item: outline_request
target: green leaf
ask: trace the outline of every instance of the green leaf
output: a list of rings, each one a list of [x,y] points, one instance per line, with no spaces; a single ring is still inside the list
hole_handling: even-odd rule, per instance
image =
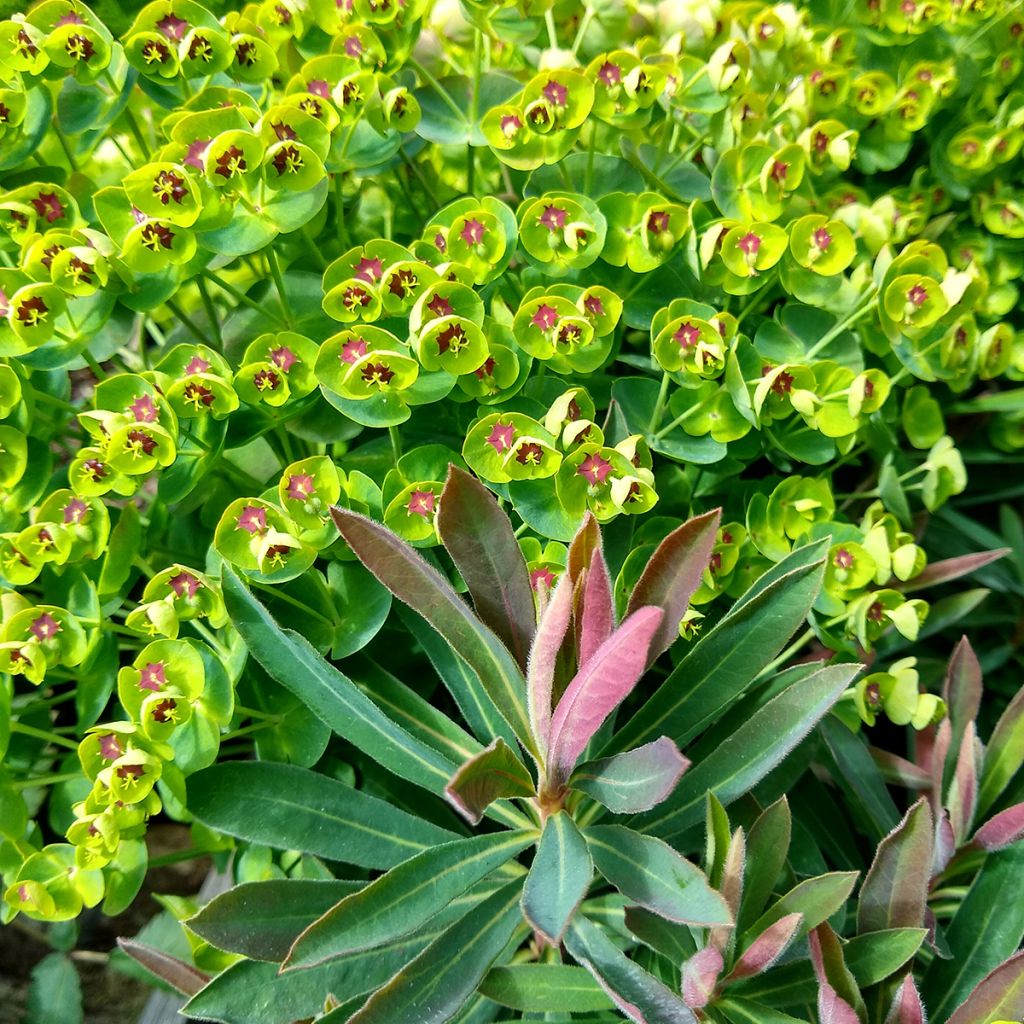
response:
[[[806,617],[822,583],[827,541],[796,550],[757,581],[713,629],[703,636],[647,702],[615,736],[604,753],[629,748],[663,733],[682,745],[730,705],[782,649],[786,641]]]
[[[833,872],[807,879],[797,884],[769,908],[743,935],[743,946],[748,945],[768,927],[789,914],[798,913],[803,915],[803,920],[794,937],[803,937],[843,906],[851,893],[858,876],[858,871],[848,872]]]
[[[425,618],[475,672],[485,691],[527,749],[535,752],[525,705],[525,682],[517,664],[503,643],[477,619],[446,580],[413,549],[383,527],[369,519],[341,508],[333,508],[332,513],[341,535],[360,559],[393,594]]]
[[[671,796],[656,809],[633,819],[634,826],[666,838],[678,834],[701,820],[706,792],[711,790],[725,806],[753,787],[782,761],[827,712],[860,669],[858,665],[840,664],[826,667],[796,681],[769,701],[727,737],[721,740],[700,759],[695,756],[695,766],[683,778]]]
[[[298,936],[285,961],[284,969],[305,968],[380,946],[414,931],[472,886],[497,869],[535,840],[535,832],[513,831],[474,837],[440,845],[421,853],[398,865],[357,892],[348,895],[311,924]]]
[[[585,793],[615,813],[637,813],[654,807],[669,795],[690,763],[680,752],[675,743],[665,736],[657,740],[621,754],[584,763],[575,770],[568,783],[569,787]]]
[[[23,1024],[82,1024],[83,1012],[79,976],[72,961],[63,953],[55,952],[45,957],[32,970],[28,988],[27,1002]]]
[[[477,824],[490,805],[496,800],[515,797],[530,797],[536,794],[536,785],[528,770],[499,736],[486,748],[463,763],[446,786],[445,797],[470,823]]]
[[[225,762],[200,771],[188,779],[188,808],[201,822],[228,835],[280,849],[292,849],[376,870],[390,868],[429,847],[458,838],[454,834],[376,798],[322,775],[297,767],[261,762]]]
[[[802,1018],[790,1016],[762,1003],[757,1003],[742,999],[729,997],[716,1000],[713,1006],[732,1024],[794,1024]]]
[[[950,1018],[949,1024],[985,1024],[996,1019],[1010,1021],[1024,1019],[1024,950],[1013,956],[991,972],[978,984],[965,1001]]]
[[[524,887],[522,899],[522,912],[532,927],[550,943],[557,946],[561,942],[568,924],[585,896],[593,875],[593,863],[587,843],[567,813],[560,811],[547,818],[539,846]]]
[[[271,879],[266,881],[243,883],[214,898],[186,923],[188,928],[219,949],[256,959],[277,962],[283,961],[296,938],[302,931],[344,897],[360,889],[364,883],[325,879]]]
[[[859,933],[902,927],[924,926],[928,888],[933,863],[933,818],[927,799],[923,796],[909,810],[898,826],[882,840],[861,889],[857,913],[857,929]]]
[[[405,779],[439,794],[456,766],[431,748],[413,737],[384,714],[351,680],[325,661],[305,639],[293,631],[281,629],[262,604],[256,600],[226,563],[223,568],[223,586],[226,609],[250,652],[271,677],[295,694],[335,731],[384,767]]]
[[[518,905],[521,883],[515,882],[497,891],[431,943],[427,948],[372,995],[360,1010],[353,1015],[331,1012],[322,1019],[323,1024],[395,1024],[400,1021],[414,1021],[418,1024],[443,1024],[469,999],[495,960],[507,946],[521,919]]]
[[[1024,689],[1021,689],[1002,713],[986,747],[977,802],[978,821],[990,809],[1015,776],[1024,761]]]
[[[492,107],[502,103],[521,90],[521,83],[512,77],[490,71],[480,76],[477,94],[475,120],[470,117],[473,101],[474,83],[468,76],[455,76],[442,79],[438,84],[447,96],[442,96],[433,85],[428,84],[416,89],[414,94],[421,107],[421,118],[415,129],[416,134],[430,142],[446,145],[469,144],[475,147],[485,147],[488,143],[480,127],[483,115]],[[454,107],[449,103],[449,99],[454,102]]]
[[[607,991],[622,1013],[637,1024],[696,1024],[696,1018],[684,1002],[661,982],[626,957],[604,932],[581,914],[576,918],[566,936],[565,945],[571,955],[589,971]]]
[[[618,824],[589,827],[584,833],[598,871],[628,899],[670,920],[699,926],[712,925],[730,925],[733,919],[723,897],[712,889],[704,873],[659,839],[642,835]]]
[[[129,502],[122,509],[117,524],[111,532],[97,588],[100,597],[105,598],[117,594],[133,572],[133,562],[138,553],[142,538],[142,526],[138,511],[135,505]]]
[[[525,561],[508,518],[499,508],[493,494],[473,477],[451,464],[438,509],[436,529],[468,588],[478,616],[506,645],[524,672],[536,624],[534,602]]]
[[[566,965],[536,963],[493,968],[484,978],[480,986],[481,993],[495,1002],[513,1009],[541,1013],[564,1011],[586,1013],[610,1009],[614,1005],[603,989],[585,969]]]
[[[886,787],[883,776],[873,760],[863,739],[848,728],[834,716],[828,715],[821,721],[819,729],[836,768],[832,774],[838,786],[848,794],[857,812],[857,817],[865,819],[872,836],[876,841],[895,828],[899,819],[899,812]]]
[[[1024,844],[1019,843],[1004,850],[988,855],[945,933],[945,937],[953,956],[947,960],[934,959],[922,981],[922,997],[933,1019],[941,1020],[964,1001],[972,989],[989,972],[1017,950],[1024,935],[1024,900],[1007,897],[1019,891],[1024,864]]]
[[[738,934],[743,934],[765,907],[786,862],[791,839],[792,819],[788,801],[784,796],[763,811],[751,827],[746,841],[747,852],[745,877],[740,910],[736,926]]]

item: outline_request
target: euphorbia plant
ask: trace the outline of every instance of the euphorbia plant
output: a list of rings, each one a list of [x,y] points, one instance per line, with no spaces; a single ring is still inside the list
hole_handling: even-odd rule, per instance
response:
[[[668,535],[652,554],[618,617],[597,523],[589,516],[572,542],[561,578],[531,588],[529,572],[507,517],[480,482],[453,465],[439,499],[438,528],[449,556],[474,601],[471,609],[440,570],[382,525],[344,508],[332,510],[340,535],[360,560],[452,648],[443,678],[470,731],[396,680],[364,688],[323,661],[298,634],[281,629],[228,569],[225,579],[228,612],[256,660],[363,754],[404,782],[377,795],[349,790],[324,776],[273,765],[233,763],[205,770],[189,781],[189,805],[202,822],[249,840],[299,849],[361,868],[391,869],[372,882],[354,885],[331,907],[337,884],[299,912],[288,910],[288,899],[314,899],[307,882],[258,884],[220,898],[188,924],[193,931],[223,948],[255,958],[235,965],[193,998],[188,1011],[232,1021],[231,998],[250,983],[271,992],[300,993],[309,1012],[330,993],[344,1005],[326,1019],[363,1021],[409,1019],[418,1005],[426,1020],[446,1020],[471,1000],[495,963],[535,963],[522,982],[542,981],[559,945],[592,973],[626,1015],[644,1020],[642,1007],[673,1006],[675,1015],[689,1015],[685,1002],[623,953],[612,936],[624,901],[668,921],[728,931],[734,914],[699,869],[653,833],[679,836],[702,820],[707,788],[729,803],[751,788],[807,734],[858,671],[858,665],[812,666],[792,677],[761,676],[804,616],[822,582],[824,546],[800,549],[755,585],[652,694],[632,691],[673,643],[715,544],[718,511],[694,518]],[[679,744],[714,736],[714,726],[741,695],[765,690],[763,704],[738,732],[700,760],[689,777]],[[271,961],[282,962],[282,975],[256,962],[268,956],[266,936],[240,934],[243,913],[290,915],[294,924],[275,926]],[[372,949],[389,965],[383,978],[351,971]],[[534,847],[529,871],[515,859]],[[410,784],[435,796],[411,795]]]

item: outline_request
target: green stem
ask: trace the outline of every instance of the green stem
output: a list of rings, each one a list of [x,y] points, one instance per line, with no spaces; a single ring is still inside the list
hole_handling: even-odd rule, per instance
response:
[[[266,306],[254,300],[213,271],[203,270],[202,275],[237,301],[256,311],[269,316],[282,326],[286,326],[285,321]]]
[[[842,320],[835,325],[808,351],[806,358],[811,359],[826,347],[834,338],[875,309],[880,301],[877,295],[856,308]]]
[[[244,718],[250,718],[258,720],[270,720],[279,721],[281,716],[276,714],[267,713],[259,710],[236,704],[234,709],[236,714]]]
[[[70,147],[66,136],[59,124],[59,118],[55,116],[52,123],[58,140],[63,150],[71,171],[77,173],[79,169],[76,161]]]
[[[409,59],[405,63],[421,77],[456,116],[462,122],[465,118],[465,112],[455,101],[436,78],[419,63],[413,59]]]
[[[150,869],[178,863],[189,860],[197,859],[210,856],[211,851],[194,848],[178,851],[156,857],[149,860],[148,865]]]
[[[396,426],[392,425],[388,427],[395,464],[397,465],[402,456],[402,444],[400,432]]]
[[[16,780],[10,783],[15,790],[23,790],[40,786],[57,784],[83,777],[81,772],[64,772],[41,775],[31,778]]]
[[[124,108],[123,114],[131,132],[140,148],[147,163],[151,157],[149,146],[144,137],[139,124],[129,107]]]
[[[334,628],[335,623],[306,604],[292,597],[278,587],[253,581],[251,585],[273,595],[284,602]]]
[[[83,350],[82,357],[98,382],[106,379],[107,374],[101,366],[88,350]]]
[[[283,278],[275,249],[271,246],[265,250],[269,267],[275,283],[287,325],[292,327],[294,320],[284,285]]]
[[[343,249],[348,250],[349,244],[345,220],[344,200],[343,191],[343,178],[340,172],[334,173],[334,189],[336,208],[336,222],[339,239]]]
[[[208,341],[207,337],[173,300],[167,299],[164,304],[167,308],[200,344],[206,345]]]
[[[280,716],[274,721],[262,721],[250,724],[228,732],[222,735],[221,742],[225,742],[260,731],[275,727],[280,723]]]
[[[550,49],[558,49],[557,33],[552,9],[549,8],[545,13],[545,22],[549,44]]]
[[[655,439],[661,438],[686,421],[700,410],[700,406],[696,406],[684,412],[654,434]]]
[[[39,390],[33,390],[33,396],[36,400],[63,410],[76,415],[79,409],[71,404]]]
[[[660,422],[661,417],[664,411],[669,385],[671,378],[668,371],[664,371],[656,403],[647,427],[647,433],[652,434]]]
[[[327,268],[327,261],[322,254],[307,225],[303,225],[300,232],[302,238],[307,250],[314,261],[321,271]]]
[[[774,660],[767,665],[756,677],[755,682],[767,678],[778,668],[782,666],[816,636],[813,629],[807,628],[801,635]]]
[[[471,131],[475,128],[478,116],[480,83],[483,55],[482,34],[478,28],[474,31],[472,82],[470,101],[469,120]],[[475,187],[475,155],[472,140],[467,143],[467,194],[473,195]]]
[[[79,744],[49,731],[36,728],[15,720],[10,722],[10,728],[12,732],[43,740],[54,745],[61,746],[73,750],[77,750]]]
[[[572,54],[575,56],[578,52],[591,21],[595,14],[593,8],[588,5],[585,10],[571,48]]]
[[[219,321],[215,307],[210,296],[203,277],[200,275],[195,279],[198,290],[210,324],[217,338],[219,350],[223,351],[224,346],[224,342]]]

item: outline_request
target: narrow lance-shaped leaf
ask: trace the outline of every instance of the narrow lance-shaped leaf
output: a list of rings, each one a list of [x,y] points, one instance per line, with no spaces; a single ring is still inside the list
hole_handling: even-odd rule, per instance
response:
[[[559,945],[570,921],[589,888],[593,874],[593,864],[587,844],[572,820],[566,813],[561,811],[547,817],[539,846],[524,887],[522,899],[523,914],[536,932],[553,945]]]
[[[566,936],[565,945],[572,956],[592,973],[622,1012],[636,1024],[696,1024],[696,1017],[686,1004],[661,982],[626,957],[601,930],[580,914],[572,924]]]
[[[811,931],[809,938],[812,961],[819,985],[818,1000],[818,1016],[819,1024],[860,1024],[856,1010],[847,1000],[842,997],[830,981],[825,965],[821,944],[817,931]]]
[[[966,636],[958,642],[950,661],[943,687],[943,697],[953,729],[951,747],[954,751],[959,750],[967,726],[975,720],[979,709],[982,695],[982,676],[980,664]]]
[[[758,975],[771,968],[792,942],[803,922],[803,914],[791,912],[770,925],[754,939],[737,960],[725,981],[734,982]]]
[[[978,791],[977,768],[977,748],[975,726],[973,722],[969,722],[963,736],[956,763],[956,767],[947,793],[946,802],[957,845],[966,842],[974,816]]]
[[[508,517],[501,511],[493,494],[471,475],[451,464],[440,499],[437,520],[438,532],[468,588],[478,615],[506,645],[522,669],[526,668],[527,658],[535,627],[534,606],[527,567]]]
[[[768,900],[785,863],[790,845],[792,822],[791,813],[786,798],[782,797],[763,811],[752,825],[747,841],[747,869],[745,873],[744,893],[737,927],[741,934],[760,915]]]
[[[799,913],[803,919],[797,930],[796,938],[800,938],[825,921],[846,903],[858,876],[858,872],[831,872],[804,880],[798,883],[768,909],[762,916],[743,936],[743,946],[748,947],[758,935],[775,922],[790,914]]]
[[[914,982],[912,973],[908,973],[897,990],[884,1024],[926,1024],[926,1017],[919,993]]]
[[[212,899],[194,916],[187,921],[188,928],[219,949],[242,954],[250,958],[275,962],[283,961],[299,933],[343,898],[360,889],[365,883],[325,879],[293,879],[289,878],[243,883]]]
[[[673,741],[667,737],[661,738],[631,751],[587,762],[579,766],[569,779],[569,787],[585,793],[614,813],[638,813],[654,807],[670,794],[690,764]]]
[[[722,510],[715,509],[683,524],[664,538],[650,558],[630,596],[626,614],[644,606],[661,607],[665,613],[661,626],[652,641],[648,659],[648,668],[678,637],[679,624],[687,610],[691,597],[700,584],[703,572],[707,569],[714,546]]]
[[[968,997],[949,1019],[948,1024],[986,1024],[995,1020],[1016,1021],[1024,1019],[1024,950],[1012,956],[993,970],[977,984]]]
[[[1024,838],[1024,803],[1018,803],[997,814],[977,830],[971,841],[974,846],[990,852],[1002,849]]]
[[[192,996],[203,988],[210,980],[210,976],[191,965],[162,951],[132,939],[118,938],[117,942],[120,949],[152,974],[169,985],[183,995]]]
[[[611,712],[629,695],[645,669],[649,644],[662,619],[662,611],[656,608],[642,608],[632,614],[601,646],[586,665],[581,667],[561,698],[552,718],[548,769],[549,785],[554,789],[565,784],[577,762],[593,735]]]
[[[737,919],[741,905],[746,863],[746,839],[744,831],[741,827],[736,829],[731,838],[723,864],[720,877],[715,877],[716,884],[729,910],[732,923]],[[734,926],[730,925],[713,928],[708,935],[710,943],[723,951],[727,950],[735,934]]]
[[[547,757],[551,723],[554,679],[559,652],[570,625],[573,603],[573,582],[568,573],[564,572],[541,616],[534,643],[530,653],[527,671],[528,712],[533,732],[542,756]]]
[[[662,841],[617,825],[604,825],[587,828],[584,833],[598,871],[628,899],[670,920],[696,925],[728,925],[733,921],[725,900],[712,888],[703,872]]]
[[[535,840],[535,832],[507,831],[459,840],[426,850],[393,868],[357,892],[347,896],[311,924],[298,936],[284,964],[284,969],[309,967],[386,943],[414,931],[473,885],[494,871]]]
[[[977,813],[982,816],[996,801],[1024,762],[1024,688],[1021,688],[1000,717],[986,747],[977,805]]]
[[[931,563],[911,580],[899,585],[899,589],[908,593],[960,578],[998,560],[1011,553],[1011,548],[999,548],[993,550],[973,553]]]
[[[567,559],[567,573],[574,584],[580,577],[585,569],[589,566],[594,552],[601,548],[601,535],[599,526],[593,514],[588,510],[585,514],[581,524],[570,544]]]
[[[518,1010],[536,1013],[570,1012],[579,1013],[595,1012],[613,1008],[613,1004],[603,989],[585,969],[561,964],[528,963],[492,968],[480,984],[480,993],[501,1005]]]
[[[250,652],[271,677],[293,693],[333,730],[384,767],[410,782],[440,793],[455,766],[435,750],[415,738],[391,719],[346,676],[323,659],[305,639],[293,631],[282,629],[230,568],[226,563],[221,570],[226,610]]]
[[[585,666],[612,632],[615,626],[615,612],[610,577],[601,549],[599,546],[593,553],[589,566],[585,572],[582,593],[582,614],[580,618],[578,649],[579,653],[578,662],[580,667]]]
[[[334,507],[332,515],[341,535],[367,568],[399,599],[421,615],[441,634],[476,673],[482,686],[527,750],[535,751],[525,707],[525,681],[517,663],[503,643],[477,619],[447,581],[411,547],[377,522],[345,509]]]
[[[669,798],[657,808],[629,821],[633,826],[667,838],[676,835],[700,821],[706,793],[712,790],[723,804],[727,804],[749,790],[782,761],[828,711],[860,669],[859,665],[840,664],[826,667],[796,682],[770,700],[729,736],[720,742],[689,770]]]
[[[535,794],[536,786],[528,770],[499,736],[484,750],[462,764],[445,788],[445,797],[470,823],[477,824],[490,804],[495,800],[516,797],[528,797]]]
[[[933,856],[933,818],[927,799],[922,797],[908,811],[898,826],[881,842],[861,889],[857,914],[858,932],[862,933],[900,927],[920,927],[923,923]]]
[[[322,1024],[395,1024],[400,1021],[414,1021],[418,1024],[442,1024],[457,1012],[476,990],[482,978],[508,943],[521,919],[518,904],[521,883],[515,882],[498,890],[445,932],[381,988],[376,991],[354,1015],[333,1011],[322,1018]]]
[[[806,617],[822,583],[827,541],[798,549],[759,579],[737,602],[721,621],[698,641],[641,709],[616,733],[602,754],[629,748],[664,734],[682,745],[697,734],[745,691],[760,671],[767,666]]]
[[[382,800],[323,775],[297,767],[267,762],[225,762],[197,772],[188,779],[188,808],[204,824],[235,837],[281,849],[291,849],[372,869],[388,869],[422,850],[458,838],[456,834],[406,812]]]
[[[686,1004],[692,1009],[701,1009],[711,1000],[724,964],[723,958],[719,949],[713,946],[709,946],[697,952],[683,964],[681,974],[681,993]]]

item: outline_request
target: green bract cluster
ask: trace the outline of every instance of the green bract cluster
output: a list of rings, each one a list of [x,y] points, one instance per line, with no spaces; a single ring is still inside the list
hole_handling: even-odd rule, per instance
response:
[[[312,1019],[384,1024],[533,1018],[779,1024],[817,998],[822,1022],[916,1024],[917,989],[892,975],[917,955],[939,1024],[983,1024],[953,1011],[1024,936],[947,980],[943,930],[987,852],[1019,839],[1020,697],[982,751],[964,696],[917,644],[969,615],[986,593],[930,592],[1005,555],[996,535],[954,510],[987,503],[979,482],[1006,465],[998,499],[1024,494],[1024,357],[1019,280],[1024,269],[1024,12],[1010,0],[816,0],[812,3],[411,0],[260,0],[217,15],[193,0],[134,3],[117,34],[79,0],[43,0],[0,25],[0,920],[67,921],[93,905],[115,914],[133,901],[147,873],[146,823],[157,813],[190,826],[196,855],[216,853],[242,883],[292,885],[252,899],[296,899],[301,909],[262,946],[229,935],[238,907],[189,933],[196,965],[221,974],[191,1008],[221,1022]],[[892,846],[909,843],[933,902],[843,931],[859,843],[821,834],[838,793],[875,858],[859,898],[873,907]],[[279,806],[257,827],[264,783],[272,803],[292,786],[301,807],[332,806],[348,832],[375,816],[387,840],[377,851],[281,824]],[[845,967],[839,935],[868,945],[871,932],[921,932],[879,940],[891,969]],[[424,1011],[418,984],[465,946],[470,969]],[[752,980],[781,958],[813,988],[775,1001]],[[994,671],[1019,664],[1020,627],[999,617]],[[898,809],[886,783],[932,791],[932,802]],[[342,978],[322,961],[372,953],[379,961]],[[1011,508],[999,525],[1024,566],[1024,531]],[[459,880],[428,900],[415,885],[433,871]],[[687,860],[702,822],[709,831],[702,869]],[[408,895],[407,927],[377,925]],[[366,943],[345,931],[369,907]]]

